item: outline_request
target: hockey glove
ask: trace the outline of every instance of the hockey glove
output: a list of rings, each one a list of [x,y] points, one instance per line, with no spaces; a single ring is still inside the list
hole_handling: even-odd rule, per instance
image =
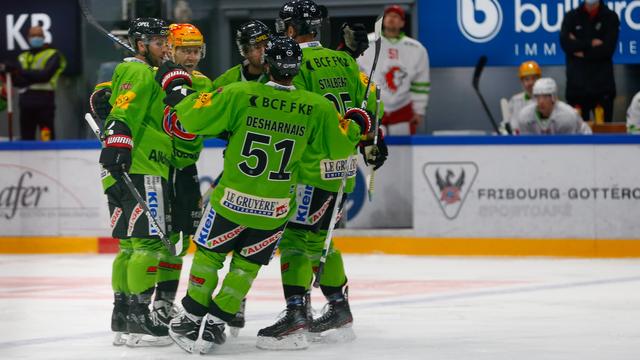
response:
[[[104,87],[93,92],[89,99],[90,110],[94,116],[103,121],[106,119],[112,108],[111,104],[109,102],[110,97],[112,93],[110,87]]]
[[[375,170],[379,169],[385,162],[388,156],[388,149],[386,144],[384,140],[384,136],[381,129],[379,127],[378,132],[378,140],[377,144],[373,144],[373,140],[365,140],[360,143],[359,148],[364,160],[367,165],[373,165]]]
[[[114,178],[119,179],[123,172],[128,172],[131,166],[131,151],[133,144],[131,133],[127,125],[120,121],[113,121],[108,126],[104,134],[105,138],[104,143],[104,147],[101,152],[99,161],[103,168],[109,171]]]
[[[371,127],[371,117],[369,113],[365,110],[358,108],[352,108],[347,110],[343,117],[343,118],[351,120],[357,123],[360,127],[361,131],[361,135],[365,135],[370,131]]]
[[[160,85],[164,91],[170,91],[179,86],[185,86],[183,85],[191,86],[192,82],[189,74],[184,67],[175,63],[171,61],[166,61],[159,67],[156,74],[155,79]]]
[[[345,51],[351,55],[355,59],[362,55],[366,51],[369,46],[368,34],[365,26],[361,23],[357,23],[350,25],[346,23],[343,23],[340,30],[341,38],[337,50]]]

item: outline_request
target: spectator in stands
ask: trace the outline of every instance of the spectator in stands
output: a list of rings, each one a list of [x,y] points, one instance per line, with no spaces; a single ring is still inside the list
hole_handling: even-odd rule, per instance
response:
[[[39,25],[29,28],[28,37],[30,49],[21,53],[18,58],[19,64],[6,63],[0,64],[0,71],[10,71],[14,76],[14,85],[21,88],[19,101],[20,119],[21,140],[36,140],[36,127],[40,126],[41,140],[55,139],[54,123],[55,105],[55,91],[59,76],[66,67],[66,61],[61,52],[46,43],[43,29]]]
[[[613,102],[616,95],[616,90],[612,58],[617,45],[619,30],[619,19],[616,13],[608,8],[601,0],[585,0],[583,4],[565,14],[561,27],[560,38],[561,45],[566,55],[566,75],[567,79],[566,96],[567,102],[579,110],[582,117],[585,121],[590,119],[593,110],[596,122],[612,122]]]
[[[539,65],[534,61],[525,61],[520,65],[518,74],[523,90],[523,91],[512,96],[508,102],[507,106],[507,110],[500,127],[502,133],[509,133],[508,128],[513,129],[512,121],[520,111],[523,108],[527,105],[535,102],[532,93],[533,86],[536,80],[541,77],[541,70]]]
[[[633,98],[627,110],[626,118],[627,130],[628,133],[633,134],[640,135],[640,92],[637,92]]]
[[[389,134],[399,135],[406,134],[415,134],[418,126],[424,121],[430,89],[429,60],[427,50],[420,42],[405,35],[402,31],[405,25],[405,10],[396,4],[385,7],[384,14],[380,54],[373,81],[381,88],[381,98],[384,104],[384,115],[381,123],[386,126]],[[369,74],[374,59],[375,49],[373,42],[375,35],[369,34],[370,46],[357,60],[361,69],[364,73]]]
[[[591,134],[591,130],[587,124],[582,119],[575,109],[557,98],[557,86],[555,81],[551,78],[540,78],[535,82],[532,92],[535,99],[535,103],[527,105],[518,113],[517,117],[513,122],[515,134]]]

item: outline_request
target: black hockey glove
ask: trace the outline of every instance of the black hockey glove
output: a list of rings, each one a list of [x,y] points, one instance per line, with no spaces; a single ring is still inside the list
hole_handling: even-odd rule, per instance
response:
[[[361,131],[361,135],[364,135],[370,132],[371,126],[371,117],[369,113],[365,110],[358,108],[351,108],[344,114],[343,118],[351,120],[357,123],[360,127]]]
[[[155,79],[160,85],[164,91],[170,91],[176,87],[185,85],[190,86],[192,85],[191,77],[184,67],[175,63],[171,61],[166,61],[159,67],[156,74]]]
[[[195,91],[188,88],[192,84],[191,79],[187,71],[180,65],[178,65],[170,61],[167,61],[158,68],[155,79],[161,86],[166,93],[166,95],[163,101],[166,105],[173,107],[176,105],[184,98]]]
[[[364,160],[367,165],[373,165],[375,170],[379,169],[385,162],[388,156],[388,148],[384,140],[384,136],[381,129],[379,127],[378,132],[378,139],[377,144],[373,145],[373,139],[361,141],[359,148]]]
[[[104,143],[104,147],[101,152],[99,161],[103,168],[110,172],[113,177],[117,179],[121,177],[123,172],[128,172],[131,166],[131,151],[133,144],[131,133],[127,125],[120,121],[113,121],[108,125],[104,134],[105,138]]]
[[[369,46],[368,34],[365,26],[361,23],[357,23],[350,25],[344,22],[341,27],[340,34],[341,38],[337,50],[345,51],[351,55],[355,59],[362,55],[366,51]]]
[[[90,110],[94,116],[103,121],[106,119],[112,108],[111,104],[109,102],[110,97],[112,93],[110,87],[106,87],[97,90],[92,93],[89,99]]]

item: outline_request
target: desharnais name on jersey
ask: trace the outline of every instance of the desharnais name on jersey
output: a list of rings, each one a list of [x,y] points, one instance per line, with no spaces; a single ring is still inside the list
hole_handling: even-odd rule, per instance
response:
[[[343,119],[336,111],[331,102],[319,95],[290,86],[282,86],[272,82],[265,84],[254,82],[237,82],[210,92],[195,92],[184,99],[174,108],[185,130],[193,134],[215,136],[225,132],[231,134],[224,161],[223,175],[210,200],[213,210],[233,222],[258,229],[268,230],[277,228],[286,222],[294,208],[295,188],[303,155],[312,148],[326,158],[346,158],[360,139],[360,127],[352,121]]]

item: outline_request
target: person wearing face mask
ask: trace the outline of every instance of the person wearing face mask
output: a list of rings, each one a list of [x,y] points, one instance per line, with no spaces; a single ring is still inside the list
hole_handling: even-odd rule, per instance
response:
[[[14,76],[15,87],[19,87],[20,131],[22,140],[36,140],[36,127],[40,128],[41,140],[55,139],[54,123],[55,105],[55,92],[58,80],[66,65],[66,59],[60,51],[52,47],[49,43],[45,43],[45,36],[42,27],[34,26],[28,30],[28,40],[30,49],[21,53],[18,57],[19,65],[5,64],[0,64],[0,72],[11,72]]]
[[[562,22],[560,37],[560,43],[566,55],[566,75],[567,79],[566,94],[566,99],[568,103],[578,109],[582,117],[586,121],[590,119],[593,111],[596,122],[612,122],[613,104],[616,92],[612,58],[614,54],[618,40],[620,22],[617,14],[608,8],[602,0],[586,0],[579,7],[567,13]]]

